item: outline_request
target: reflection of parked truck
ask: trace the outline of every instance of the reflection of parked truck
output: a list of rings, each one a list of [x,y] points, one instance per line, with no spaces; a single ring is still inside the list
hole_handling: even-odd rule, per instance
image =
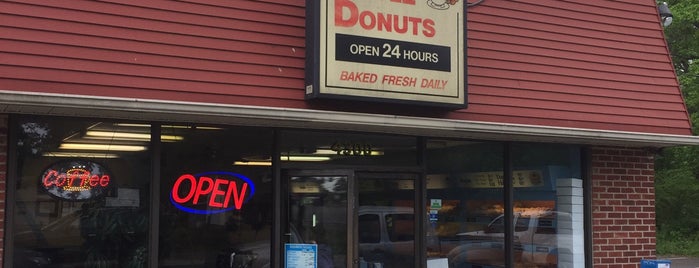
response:
[[[358,225],[359,255],[360,259],[372,263],[381,263],[383,267],[407,267],[413,263],[414,249],[414,215],[413,208],[409,207],[377,206],[360,206],[358,213]]]
[[[571,222],[570,214],[561,212],[549,211],[542,211],[538,212],[514,215],[514,245],[516,256],[516,261],[536,267],[557,267],[558,261],[558,252],[567,251],[566,247],[570,246],[570,234],[558,234],[558,222]],[[485,230],[457,234],[459,243],[449,251],[448,256],[452,267],[469,267],[473,265],[488,266],[503,265],[504,255],[504,215],[500,215],[490,222]]]

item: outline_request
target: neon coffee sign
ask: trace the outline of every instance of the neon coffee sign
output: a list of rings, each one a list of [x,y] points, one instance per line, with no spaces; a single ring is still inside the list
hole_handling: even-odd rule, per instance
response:
[[[197,174],[184,174],[178,177],[172,187],[170,198],[171,203],[177,208],[188,213],[201,214],[212,214],[221,213],[233,210],[240,210],[243,204],[249,201],[253,196],[255,191],[253,182],[248,178],[240,174],[229,172],[205,172]]]
[[[95,162],[80,160],[71,160],[69,161],[63,161],[55,163],[43,172],[40,184],[50,195],[59,198],[72,201],[79,201],[93,199],[104,195],[112,183],[113,179],[110,173],[101,165]]]

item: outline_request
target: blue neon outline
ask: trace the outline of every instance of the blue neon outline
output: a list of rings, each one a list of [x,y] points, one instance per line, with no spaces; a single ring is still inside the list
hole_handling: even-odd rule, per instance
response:
[[[230,176],[244,181],[248,183],[248,187],[250,190],[250,195],[243,200],[243,204],[247,203],[251,199],[255,192],[254,184],[252,180],[243,175],[237,173],[221,171],[215,171],[213,172],[206,172],[192,175],[197,178],[208,175],[213,174],[221,174]],[[236,209],[235,206],[227,209],[217,210],[212,211],[206,210],[195,209],[183,206],[175,202],[173,197],[172,190],[170,192],[170,200],[173,205],[177,208],[185,212],[196,214],[200,214],[204,215],[209,214],[216,214],[230,211]]]

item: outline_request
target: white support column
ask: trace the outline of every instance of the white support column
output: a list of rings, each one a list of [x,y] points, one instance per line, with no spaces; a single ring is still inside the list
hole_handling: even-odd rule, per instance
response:
[[[583,268],[585,263],[584,252],[584,221],[582,180],[574,178],[562,178],[556,180],[557,209],[559,213],[557,217],[558,251],[558,267],[565,268]]]

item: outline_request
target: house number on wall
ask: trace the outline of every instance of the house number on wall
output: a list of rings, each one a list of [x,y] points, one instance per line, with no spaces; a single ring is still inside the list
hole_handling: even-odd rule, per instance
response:
[[[339,155],[352,156],[368,156],[372,155],[372,148],[371,144],[366,143],[350,142],[335,142],[330,149],[335,152]]]

